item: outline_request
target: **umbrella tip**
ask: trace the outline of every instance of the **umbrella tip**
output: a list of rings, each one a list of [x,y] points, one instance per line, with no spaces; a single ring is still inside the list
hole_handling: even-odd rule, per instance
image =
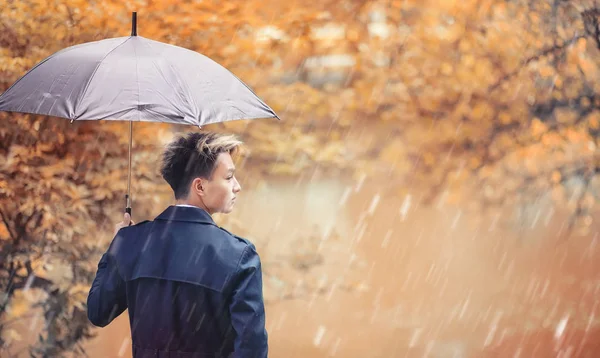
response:
[[[137,36],[137,12],[132,12],[132,29],[131,36]]]

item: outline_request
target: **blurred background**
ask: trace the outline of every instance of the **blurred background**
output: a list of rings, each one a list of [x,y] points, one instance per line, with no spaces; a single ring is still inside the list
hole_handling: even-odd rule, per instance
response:
[[[0,90],[4,90],[33,66],[56,51],[79,43],[130,34],[130,11],[138,11],[138,35],[198,51],[233,71],[283,118],[208,125],[203,130],[236,133],[246,144],[247,151],[236,159],[242,193],[233,214],[215,217],[219,224],[255,243],[263,262],[267,323],[271,357],[595,357],[600,355],[600,279],[598,205],[600,197],[600,4],[596,1],[405,0],[383,1],[353,0],[264,0],[232,1],[0,0]],[[98,260],[112,239],[113,225],[120,220],[126,188],[128,125],[122,122],[69,122],[63,119],[0,113],[0,357],[131,357],[128,317],[124,314],[104,329],[95,329],[87,322],[85,302]],[[169,187],[159,176],[160,152],[173,137],[199,128],[135,122],[132,189],[134,221],[151,220],[174,201]]]

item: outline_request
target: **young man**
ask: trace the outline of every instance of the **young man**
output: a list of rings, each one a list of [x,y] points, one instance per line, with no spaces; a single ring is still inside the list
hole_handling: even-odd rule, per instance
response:
[[[235,168],[231,156],[241,144],[235,137],[213,133],[192,133],[169,144],[163,156],[162,175],[174,191],[177,204],[169,207],[152,221],[147,221],[131,226],[119,225],[117,234],[98,264],[98,270],[88,296],[88,318],[96,326],[105,326],[128,308],[132,338],[133,357],[182,357],[189,358],[212,357],[267,357],[268,348],[262,287],[261,262],[253,244],[218,227],[210,216],[215,213],[231,213],[241,188],[235,176]],[[130,223],[126,213],[124,223]]]

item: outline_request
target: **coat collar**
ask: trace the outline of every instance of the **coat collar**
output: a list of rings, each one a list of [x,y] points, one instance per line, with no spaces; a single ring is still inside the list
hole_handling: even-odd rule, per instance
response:
[[[188,207],[176,206],[172,205],[165,209],[162,213],[157,216],[155,220],[174,221],[182,221],[216,225],[214,221],[210,215],[203,209],[196,207]]]

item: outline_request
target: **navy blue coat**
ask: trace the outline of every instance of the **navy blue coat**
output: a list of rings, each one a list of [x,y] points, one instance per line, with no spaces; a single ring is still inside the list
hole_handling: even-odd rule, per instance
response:
[[[194,207],[171,206],[153,220],[120,229],[107,251],[102,257],[87,300],[88,318],[96,326],[105,326],[128,308],[132,338],[133,357],[179,357],[183,358],[216,357],[267,357],[268,348],[262,285],[261,262],[253,244],[220,228],[205,210]]]

